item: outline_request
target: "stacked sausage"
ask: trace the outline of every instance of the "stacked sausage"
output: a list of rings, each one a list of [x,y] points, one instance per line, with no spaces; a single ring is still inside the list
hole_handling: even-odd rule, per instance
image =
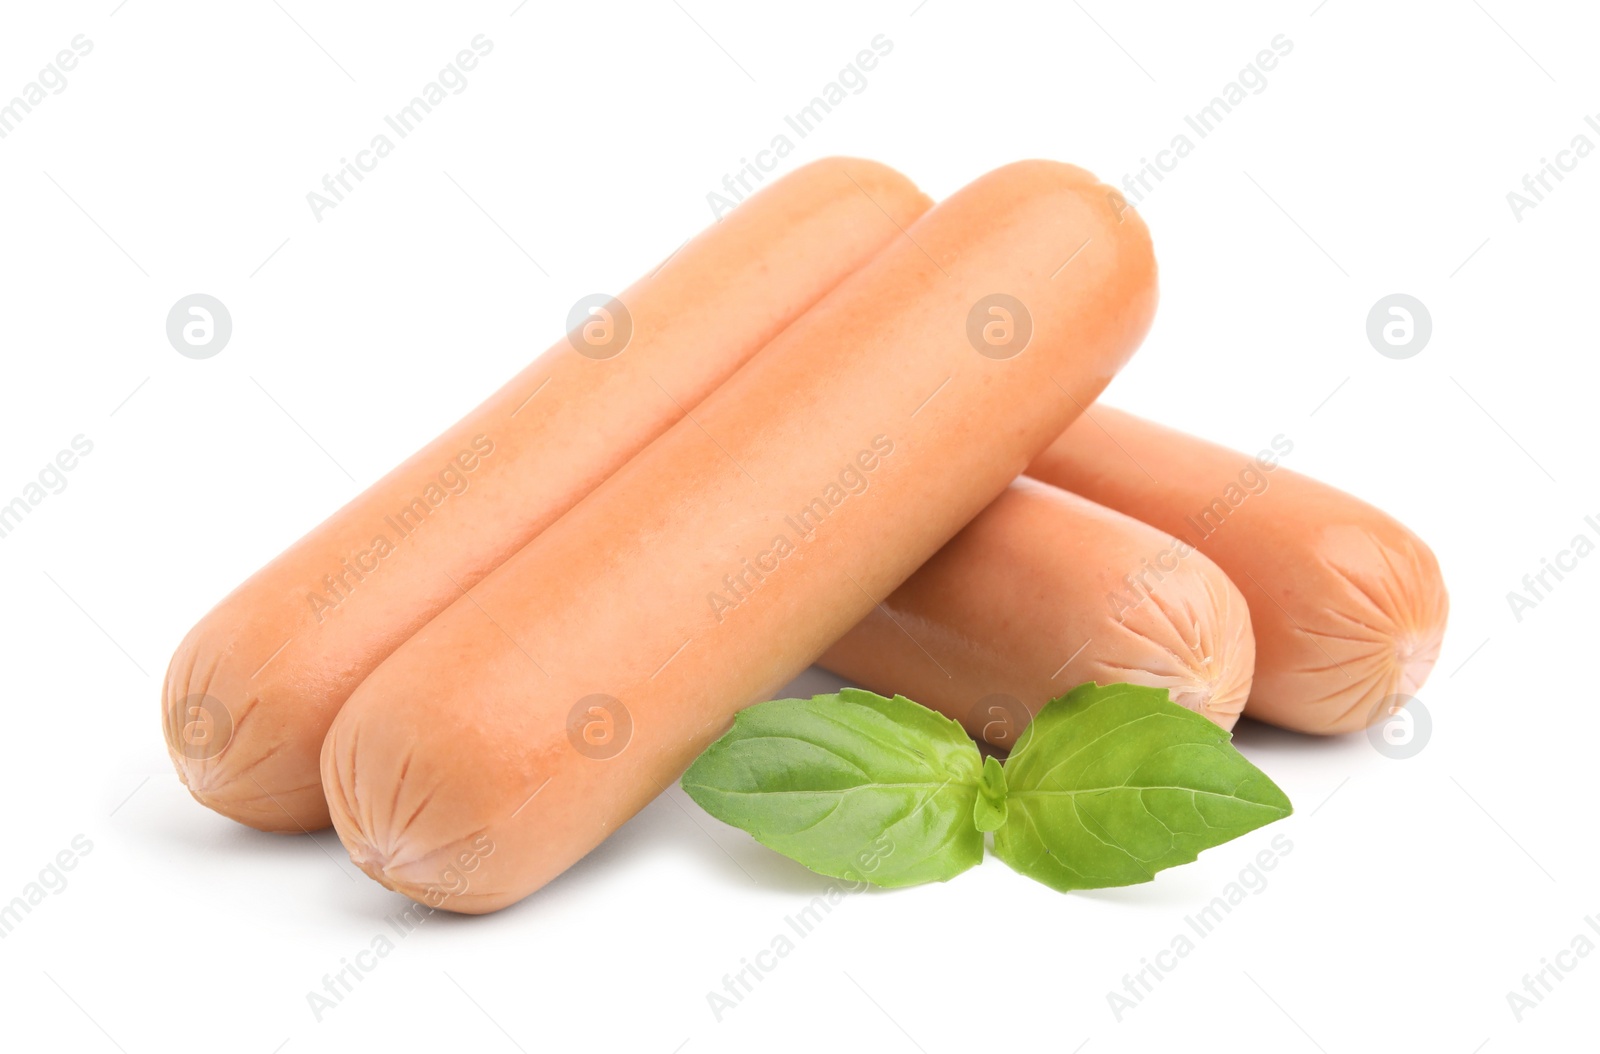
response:
[[[956,718],[996,747],[1007,747],[1042,705],[1084,680],[1152,685],[1227,728],[1243,712],[1303,732],[1365,728],[1423,682],[1437,654],[1447,606],[1437,567],[1426,545],[1376,509],[1279,466],[1271,449],[1249,459],[1092,403],[1145,335],[1156,305],[1156,269],[1146,228],[1118,194],[1072,166],[1033,160],[994,170],[934,207],[905,177],[872,162],[831,158],[775,182],[617,298],[596,304],[567,337],[456,426],[369,489],[225,598],[180,644],[164,685],[163,726],[178,772],[200,802],[254,827],[288,832],[333,824],[355,862],[376,880],[430,906],[477,914],[510,905],[557,876],[664,789],[749,704],[766,698],[814,660],[873,690],[907,695]],[[1243,470],[1265,482],[1234,501]]]

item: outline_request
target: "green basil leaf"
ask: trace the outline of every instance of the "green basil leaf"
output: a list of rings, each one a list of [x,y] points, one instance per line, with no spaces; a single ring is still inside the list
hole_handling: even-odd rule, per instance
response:
[[[1026,729],[1005,765],[1008,816],[994,838],[994,853],[1018,871],[1060,891],[1128,885],[1150,881],[1158,871],[1195,860],[1199,852],[1289,815],[1293,809],[1286,795],[1232,746],[1230,734],[1200,715],[1170,701],[1166,691],[1123,684],[1104,686],[1088,683],[1047,705]]]
[[[1000,762],[991,754],[984,762],[979,790],[974,809],[974,824],[980,832],[991,832],[1001,828],[1007,816],[1006,789],[1004,770]]]
[[[854,688],[836,694],[759,703],[737,714],[732,729],[713,744],[692,764],[680,783],[692,799],[713,816],[751,834],[759,842],[822,874],[882,886],[901,886],[948,879],[981,861],[985,842],[973,819],[982,771],[979,749],[959,724],[903,697],[886,698]]]

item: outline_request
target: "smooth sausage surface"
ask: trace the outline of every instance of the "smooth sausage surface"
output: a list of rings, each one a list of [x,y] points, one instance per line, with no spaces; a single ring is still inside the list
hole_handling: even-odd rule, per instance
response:
[[[453,427],[339,510],[226,597],[189,632],[171,661],[163,692],[163,728],[174,765],[196,799],[226,816],[260,829],[289,832],[323,828],[330,820],[318,768],[320,747],[335,714],[353,689],[392,651],[674,423],[835,285],[893,240],[932,203],[901,175],[875,162],[835,158],[812,163],[767,187],[678,250],[656,270],[606,305]]]
[[[1167,531],[1209,555],[1233,580],[1248,601],[1257,647],[1255,677],[1244,715],[1297,731],[1328,734],[1359,730],[1382,719],[1420,689],[1437,660],[1449,609],[1446,590],[1433,552],[1394,518],[1346,493],[1277,464],[1271,450],[1252,458],[1108,407],[1095,406],[1032,464],[1029,473]]]
[[[392,654],[353,694],[331,728],[321,756],[335,828],[354,861],[379,882],[433,906],[477,914],[510,905],[560,874],[668,786],[744,706],[768,696],[859,620],[994,499],[1103,387],[1144,337],[1156,302],[1155,265],[1144,223],[1086,171],[1034,160],[999,168],[949,197],[790,327],[698,408]]]
[[[1256,648],[1245,600],[1227,576],[1209,559],[1158,529],[1045,483],[1022,476],[884,602],[821,656],[820,663],[861,686],[885,695],[902,694],[963,723],[971,735],[999,748],[1010,749],[1033,715],[1052,699],[1087,681],[1136,684],[1167,689],[1172,699],[1231,730],[1249,692]]]

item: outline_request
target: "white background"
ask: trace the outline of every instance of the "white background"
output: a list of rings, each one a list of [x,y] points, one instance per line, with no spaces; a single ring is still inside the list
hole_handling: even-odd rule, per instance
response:
[[[10,500],[80,433],[94,450],[0,547],[7,694],[0,780],[6,810],[0,901],[9,900],[80,833],[93,844],[68,879],[0,942],[0,1042],[13,1049],[298,1051],[351,1049],[924,1050],[1565,1051],[1593,1046],[1600,954],[1586,959],[1518,1024],[1505,998],[1600,913],[1594,834],[1596,557],[1517,621],[1505,596],[1600,513],[1593,459],[1598,158],[1587,158],[1520,221],[1505,196],[1600,114],[1596,16],[1586,5],[1332,0],[1286,4],[862,3],[413,4],[98,2],[8,9],[0,37],[0,100],[10,96],[81,32],[94,50],[0,145],[1,502]],[[158,687],[168,656],[185,631],[221,594],[468,409],[559,336],[578,296],[625,286],[712,219],[706,195],[881,33],[894,50],[781,166],[841,152],[887,161],[939,198],[992,166],[1031,155],[1074,161],[1120,183],[1280,33],[1293,52],[1142,204],[1162,264],[1163,302],[1152,335],[1107,400],[1248,451],[1282,432],[1296,443],[1287,463],[1390,509],[1436,547],[1452,593],[1451,631],[1424,700],[1434,732],[1417,757],[1393,761],[1362,736],[1313,741],[1245,722],[1236,739],[1292,796],[1298,814],[1138,888],[1063,897],[991,861],[945,885],[848,897],[720,1023],[705,999],[829,883],[710,820],[675,789],[549,888],[498,916],[430,919],[318,1023],[305,999],[406,905],[354,870],[331,833],[287,839],[246,830],[195,805],[170,771],[158,727]],[[494,52],[345,202],[315,221],[305,197],[480,32]],[[1106,999],[1279,834],[1294,847],[1253,894],[1119,1022]],[[163,332],[173,302],[195,291],[219,296],[233,313],[232,342],[206,362],[179,357]],[[1393,291],[1417,295],[1432,312],[1433,339],[1415,359],[1381,358],[1364,336],[1368,308]]]

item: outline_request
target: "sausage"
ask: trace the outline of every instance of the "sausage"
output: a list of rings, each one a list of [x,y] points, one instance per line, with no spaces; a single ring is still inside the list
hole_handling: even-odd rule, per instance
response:
[[[1030,160],[992,171],[936,206],[769,345],[697,409],[393,653],[351,696],[323,743],[322,766],[335,828],[355,863],[381,883],[432,906],[471,914],[497,910],[535,891],[584,855],[673,781],[744,706],[768,696],[825,650],[990,502],[1099,392],[1144,336],[1156,305],[1155,266],[1146,229],[1116,193],[1070,165]]]
[[[1172,699],[1231,730],[1249,692],[1255,653],[1249,613],[1240,591],[1212,561],[1158,529],[1050,485],[1022,476],[884,602],[824,653],[820,663],[862,687],[888,695],[903,694],[962,723],[971,734],[997,748],[1010,749],[1029,720],[1048,702],[1086,681],[1131,683],[1168,690]]]
[[[172,659],[163,689],[163,728],[174,765],[196,799],[226,816],[262,830],[290,832],[325,827],[330,819],[318,771],[320,747],[333,718],[350,693],[386,656],[675,422],[831,288],[893,240],[932,203],[904,177],[874,162],[835,158],[809,164],[762,190],[612,301],[595,305],[580,325],[467,416],[330,517],[226,597],[189,632]]]
[[[1437,661],[1449,609],[1446,591],[1435,556],[1419,538],[1389,515],[1339,490],[1276,464],[1279,451],[1265,450],[1254,459],[1110,408],[1095,407],[1035,461],[1028,473],[1144,521],[1197,547],[1233,579],[1247,599],[1256,639],[1256,669],[1244,715],[1300,732],[1331,734],[1359,730],[1388,716],[1419,690]]]

